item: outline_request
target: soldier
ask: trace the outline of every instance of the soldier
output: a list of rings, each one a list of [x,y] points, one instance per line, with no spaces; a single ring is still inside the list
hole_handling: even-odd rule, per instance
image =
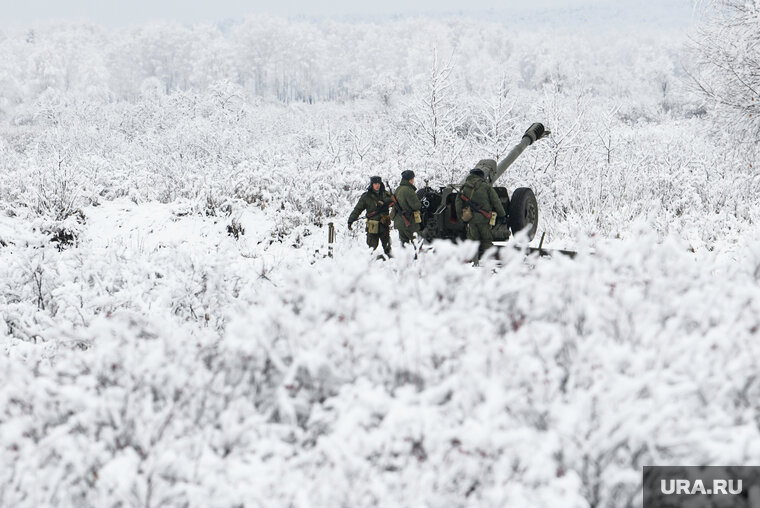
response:
[[[415,235],[420,229],[421,216],[420,215],[421,203],[416,193],[416,188],[414,184],[415,173],[410,170],[404,170],[401,175],[402,180],[395,193],[395,209],[394,226],[398,230],[400,239],[402,246],[414,242]]]
[[[493,237],[491,229],[495,221],[494,212],[497,216],[505,217],[506,213],[500,200],[492,185],[485,180],[484,171],[492,171],[496,169],[496,161],[489,159],[479,161],[474,169],[469,174],[455,204],[458,217],[467,224],[466,238],[470,240],[479,241],[478,260],[482,257],[485,251],[493,246]]]
[[[367,236],[367,245],[375,250],[381,241],[386,256],[391,256],[390,226],[389,206],[393,203],[391,194],[385,190],[381,177],[373,176],[367,189],[362,195],[348,218],[348,228],[350,229],[361,213],[366,210],[367,224],[366,228]]]

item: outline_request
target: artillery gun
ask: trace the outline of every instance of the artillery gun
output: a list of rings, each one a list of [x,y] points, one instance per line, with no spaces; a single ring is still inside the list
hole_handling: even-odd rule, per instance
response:
[[[458,184],[450,184],[437,190],[427,186],[418,190],[417,194],[422,204],[421,213],[421,237],[427,241],[441,238],[455,240],[465,238],[466,224],[456,215],[455,204],[457,196],[464,184],[464,180]],[[510,235],[510,230],[514,234],[527,228],[527,236],[531,241],[536,234],[538,223],[538,207],[535,195],[530,188],[522,187],[515,190],[510,197],[506,187],[494,186],[495,190],[507,212],[507,217],[497,218],[497,223],[492,229],[494,241],[507,241]],[[534,123],[527,130],[518,144],[514,146],[504,159],[497,163],[495,170],[486,172],[485,179],[492,184],[505,173],[508,168],[522,153],[529,145],[551,134],[541,123]]]

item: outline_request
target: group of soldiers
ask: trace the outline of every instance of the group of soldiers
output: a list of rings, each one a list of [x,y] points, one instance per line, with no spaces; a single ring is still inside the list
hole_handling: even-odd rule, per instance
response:
[[[367,245],[375,250],[381,242],[386,256],[391,256],[390,224],[392,220],[395,228],[398,232],[402,247],[408,244],[414,245],[415,235],[420,229],[421,218],[420,211],[422,206],[416,192],[414,171],[406,170],[401,173],[401,181],[394,195],[387,191],[380,176],[371,177],[369,186],[359,199],[348,219],[348,228],[352,229],[353,223],[357,221],[362,212],[366,211],[366,219]]]
[[[402,247],[410,244],[414,246],[415,236],[420,230],[422,204],[416,193],[414,171],[406,170],[401,173],[401,182],[393,195],[389,192],[379,176],[372,176],[367,191],[362,194],[348,219],[349,230],[365,210],[367,245],[375,250],[381,242],[386,256],[391,257],[390,221],[398,232]],[[479,162],[470,172],[456,200],[456,211],[458,218],[466,223],[466,239],[479,242],[478,260],[493,244],[491,213],[504,218],[506,213],[496,192],[492,186],[485,178],[485,172],[494,170],[497,162],[487,159]]]

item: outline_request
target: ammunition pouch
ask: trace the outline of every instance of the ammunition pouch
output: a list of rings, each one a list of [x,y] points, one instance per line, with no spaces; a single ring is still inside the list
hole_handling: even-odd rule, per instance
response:
[[[462,210],[462,221],[466,223],[472,219],[474,213],[479,213],[489,220],[489,223],[492,227],[495,223],[496,217],[496,212],[487,212],[483,210],[479,204],[471,200],[471,198],[474,193],[474,188],[469,199],[463,192],[459,194],[459,196],[465,204]]]
[[[413,214],[414,223],[416,223],[418,224],[422,222],[421,219],[421,215],[420,211],[414,211]]]
[[[472,208],[469,204],[471,203],[471,199],[475,192],[475,188],[473,187],[471,192],[469,198],[464,194],[464,187],[459,197],[462,201],[466,203],[462,210],[462,221],[466,223],[472,220],[473,214]]]
[[[367,233],[372,234],[378,234],[379,232],[380,221],[374,220],[367,220]]]

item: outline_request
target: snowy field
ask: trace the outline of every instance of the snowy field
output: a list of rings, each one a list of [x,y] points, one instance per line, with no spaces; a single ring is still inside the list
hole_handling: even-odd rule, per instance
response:
[[[0,448],[0,506],[27,507],[250,507],[640,507],[642,465],[753,464],[760,453],[760,341],[760,213],[755,151],[726,127],[720,112],[691,91],[683,68],[695,64],[685,33],[664,28],[627,33],[625,37],[536,28],[547,44],[535,49],[536,32],[478,20],[413,18],[371,23],[252,18],[223,28],[153,25],[114,32],[85,25],[55,25],[0,31]],[[527,150],[500,183],[534,188],[549,247],[578,249],[577,258],[533,259],[513,249],[477,268],[468,263],[477,246],[438,243],[415,259],[394,240],[394,259],[379,262],[367,251],[361,226],[348,232],[345,219],[373,173],[395,186],[404,168],[435,187],[460,179],[479,158],[503,156],[533,121],[544,122],[554,133]],[[330,221],[338,225],[333,257],[328,256],[327,228]]]

